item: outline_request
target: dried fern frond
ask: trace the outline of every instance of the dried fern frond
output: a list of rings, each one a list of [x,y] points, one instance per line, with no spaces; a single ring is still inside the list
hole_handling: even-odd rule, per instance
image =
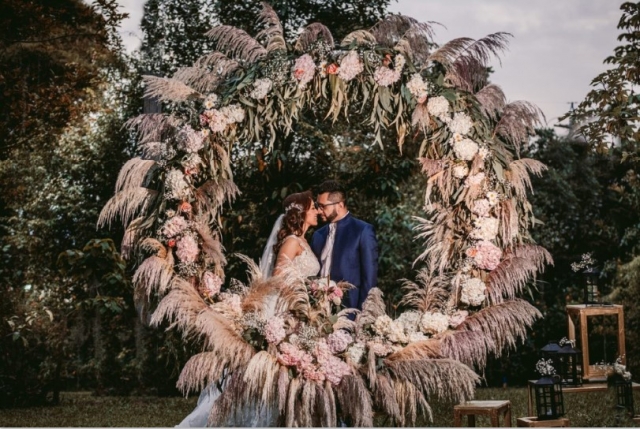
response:
[[[372,288],[362,306],[362,311],[356,318],[357,329],[361,329],[366,325],[374,323],[377,318],[386,314],[385,309],[386,305],[383,299],[383,292],[378,288]]]
[[[265,27],[255,36],[258,41],[265,39],[266,43],[266,48],[267,52],[283,51],[286,52],[286,43],[284,37],[282,24],[273,8],[265,2],[262,2],[262,9],[258,18],[258,24]]]
[[[427,108],[425,104],[417,104],[412,114],[411,122],[411,126],[420,129],[425,135],[429,128],[430,124],[430,116]]]
[[[194,328],[196,319],[201,312],[210,309],[191,284],[178,276],[174,276],[171,282],[169,292],[160,302],[152,316],[151,321],[151,326],[158,326],[165,320],[169,321],[174,326],[181,330],[185,339],[195,335]]]
[[[469,399],[473,396],[475,385],[479,380],[479,376],[468,366],[458,361],[450,359],[424,359],[422,360],[402,360],[390,362],[385,361],[385,371],[391,379],[397,382],[408,382],[418,387],[421,393],[427,398],[436,396],[442,400],[456,403],[460,403]]]
[[[244,380],[246,384],[246,388],[244,392],[245,398],[251,401],[260,401],[263,403],[272,403],[275,395],[275,390],[277,383],[280,366],[277,361],[271,354],[266,351],[260,351],[253,356],[249,362],[244,373]]]
[[[524,300],[517,299],[485,308],[469,316],[454,332],[443,335],[441,350],[443,355],[470,366],[477,365],[481,370],[487,365],[487,357],[491,352],[498,358],[509,347],[515,347],[517,340],[525,341],[527,328],[531,327],[535,321],[543,316],[539,310]]]
[[[422,172],[428,176],[431,177],[443,170],[445,165],[445,162],[441,160],[437,160],[425,157],[417,158],[422,166]]]
[[[434,339],[430,339],[423,341],[419,341],[409,344],[402,349],[392,354],[385,359],[390,362],[404,360],[439,359],[443,357],[440,351],[440,340]]]
[[[450,83],[455,88],[472,93],[486,85],[487,79],[486,66],[476,58],[464,55],[455,60],[448,68],[445,77],[445,81]]]
[[[499,113],[502,111],[506,104],[506,97],[500,86],[493,84],[488,84],[478,91],[475,96],[479,103],[484,114],[494,120],[496,120]]]
[[[121,254],[124,259],[127,260],[132,256],[135,247],[139,239],[141,232],[140,225],[144,219],[143,217],[138,217],[132,221],[126,229],[122,240],[121,247]]]
[[[224,54],[216,51],[204,55],[196,60],[194,64],[195,67],[210,68],[215,75],[222,81],[229,75],[240,68],[240,64],[235,60],[228,57]]]
[[[173,267],[174,263],[172,253],[168,251],[164,257],[156,256],[152,256],[144,260],[137,269],[133,277],[133,283],[136,289],[143,291],[147,298],[154,292],[160,295],[164,295],[169,287],[174,274]]]
[[[433,38],[434,33],[432,27],[427,23],[422,23],[411,17],[399,14],[391,14],[378,22],[370,29],[370,33],[374,36],[377,42],[382,45],[391,48],[395,45],[402,39],[407,40],[411,45],[413,51],[428,53],[428,41]]]
[[[221,83],[225,80],[218,74],[211,71],[205,67],[191,66],[193,67],[183,67],[178,69],[172,78],[181,82],[200,93],[210,93],[215,91],[220,83]]]
[[[138,141],[141,144],[152,142],[159,142],[174,135],[178,128],[182,123],[180,119],[174,116],[160,113],[142,114],[128,120],[123,127],[133,131],[137,133]]]
[[[344,418],[349,420],[355,427],[372,427],[373,423],[372,418],[373,414],[371,393],[367,388],[364,381],[360,375],[349,375],[342,378],[341,382],[335,389],[337,399]]]
[[[186,393],[192,391],[201,391],[211,384],[219,381],[224,374],[226,362],[218,358],[217,354],[213,352],[202,352],[191,357],[187,362],[183,368],[178,379],[176,386],[181,392]]]
[[[506,105],[498,122],[493,133],[499,135],[512,144],[517,154],[520,152],[520,147],[528,142],[529,136],[534,134],[536,128],[541,122],[541,118],[545,117],[540,109],[532,103],[524,101],[516,101]]]
[[[210,179],[195,190],[195,204],[199,213],[203,216],[208,218],[208,221],[212,221],[218,216],[218,211],[225,202],[232,202],[241,192],[232,180],[214,180]]]
[[[375,388],[373,391],[373,398],[375,409],[382,410],[394,421],[399,423],[402,419],[399,406],[396,397],[396,393],[394,384],[387,375],[377,374],[376,377]]]
[[[304,53],[316,42],[321,40],[333,48],[335,42],[329,29],[321,23],[312,23],[304,28],[304,29],[299,36],[295,44],[294,48],[297,52]]]
[[[145,160],[138,157],[134,157],[125,163],[125,165],[120,170],[116,184],[115,191],[116,193],[128,188],[139,187],[144,187],[148,182],[147,178],[149,173],[153,171],[153,167],[157,165],[154,160]]]
[[[499,207],[500,208],[499,213],[499,230],[500,236],[504,244],[508,245],[514,242],[518,236],[519,228],[519,215],[517,208],[517,201],[514,197],[500,202]]]
[[[145,84],[145,97],[155,98],[161,101],[180,102],[184,102],[190,100],[203,98],[202,94],[178,80],[170,78],[166,78],[146,75],[142,77]]]
[[[158,192],[147,188],[128,188],[115,194],[105,205],[101,211],[97,224],[98,229],[106,224],[110,229],[112,221],[119,215],[126,229],[130,221],[139,213],[144,213],[147,209],[156,199]]]
[[[194,222],[193,227],[202,239],[202,250],[205,258],[205,262],[214,265],[220,269],[225,266],[227,262],[224,254],[222,245],[218,237],[214,235],[208,225],[202,222]]]
[[[444,308],[449,297],[448,288],[449,282],[447,278],[443,276],[432,276],[428,270],[423,269],[418,272],[416,277],[417,283],[402,278],[402,287],[404,295],[399,304],[404,305],[420,310],[421,312],[436,311]]]
[[[428,60],[433,62],[437,62],[445,66],[448,66],[454,62],[456,58],[466,51],[469,46],[475,42],[474,38],[462,37],[460,38],[452,39],[437,49],[429,55]]]
[[[267,55],[267,50],[257,41],[244,31],[235,27],[227,25],[219,25],[205,34],[214,41],[217,50],[232,58],[244,61],[248,64],[252,64],[263,58]]]
[[[510,181],[516,193],[516,195],[522,198],[526,196],[527,189],[533,192],[533,189],[530,178],[529,173],[535,174],[536,176],[540,177],[543,171],[547,170],[547,166],[543,163],[533,159],[523,158],[514,161],[509,164],[509,168],[507,172],[507,177]]]
[[[368,31],[364,30],[356,30],[346,35],[340,43],[341,47],[349,47],[353,42],[357,45],[367,45],[376,43],[376,39],[374,35]]]

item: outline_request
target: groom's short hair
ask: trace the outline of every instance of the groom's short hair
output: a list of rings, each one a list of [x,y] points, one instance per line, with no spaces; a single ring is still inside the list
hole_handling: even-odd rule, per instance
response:
[[[325,193],[329,193],[329,200],[333,202],[344,201],[346,205],[347,193],[345,189],[338,181],[332,180],[328,180],[321,183],[318,187],[316,191],[316,196]]]

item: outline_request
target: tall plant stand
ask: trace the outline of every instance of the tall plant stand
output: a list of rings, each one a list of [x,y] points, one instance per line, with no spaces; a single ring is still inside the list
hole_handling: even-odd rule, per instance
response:
[[[622,363],[626,365],[625,348],[624,319],[623,305],[594,306],[581,304],[579,305],[567,305],[566,309],[568,317],[568,335],[570,340],[576,340],[576,321],[580,329],[578,341],[579,347],[582,351],[582,378],[588,381],[606,378],[605,369],[598,368],[594,365],[589,365],[589,340],[587,318],[595,316],[616,316],[618,330],[617,334],[618,344],[618,356],[622,358]]]

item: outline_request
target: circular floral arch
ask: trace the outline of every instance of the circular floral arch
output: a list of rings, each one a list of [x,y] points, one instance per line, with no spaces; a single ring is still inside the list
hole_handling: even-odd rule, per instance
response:
[[[133,279],[138,300],[156,296],[159,302],[152,316],[153,325],[168,320],[187,337],[202,339],[205,351],[190,358],[178,381],[183,391],[198,390],[225,377],[225,388],[210,413],[211,425],[250,424],[242,414],[248,409],[261,413],[261,424],[335,426],[339,418],[356,426],[371,426],[374,411],[387,413],[397,425],[414,424],[419,411],[430,417],[429,401],[434,398],[459,401],[472,397],[478,377],[471,368],[484,368],[489,353],[498,355],[526,337],[526,329],[542,314],[519,296],[528,281],[552,261],[548,251],[534,244],[528,232],[535,219],[525,194],[530,185],[529,173],[540,174],[545,165],[518,155],[538,122],[539,110],[525,101],[507,104],[500,88],[487,82],[487,61],[505,47],[508,35],[500,32],[479,40],[459,38],[434,49],[431,26],[394,14],[367,31],[357,30],[336,45],[329,30],[317,22],[306,27],[292,49],[286,44],[278,17],[270,6],[264,5],[256,38],[231,26],[218,26],[208,33],[218,49],[179,71],[172,78],[146,77],[147,95],[178,104],[175,114],[144,114],[127,122],[138,136],[139,155],[123,165],[114,194],[101,213],[98,225],[106,225],[119,216],[127,229],[121,248],[126,258],[138,253],[140,262]],[[219,218],[224,203],[233,200],[239,191],[233,181],[229,153],[231,145],[274,140],[291,132],[296,121],[307,110],[335,122],[366,111],[375,142],[383,146],[382,130],[394,130],[400,149],[406,144],[418,145],[425,186],[424,214],[418,220],[418,237],[424,239],[423,267],[417,274],[417,283],[408,283],[404,303],[411,309],[394,320],[386,315],[381,292],[375,288],[352,322],[337,305],[346,283],[334,284],[287,275],[264,280],[250,259],[246,258],[252,278],[247,286],[224,276],[226,261],[220,241]]]

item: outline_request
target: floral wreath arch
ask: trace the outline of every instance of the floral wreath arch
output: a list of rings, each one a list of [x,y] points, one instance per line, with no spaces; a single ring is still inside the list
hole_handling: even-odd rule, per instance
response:
[[[177,383],[183,391],[198,390],[225,377],[225,389],[211,411],[209,424],[239,423],[241,408],[251,404],[272,419],[265,422],[290,426],[335,426],[339,418],[358,426],[372,426],[374,411],[386,412],[397,425],[414,424],[419,411],[430,417],[430,398],[459,401],[472,397],[478,377],[471,367],[484,368],[489,352],[498,355],[526,336],[526,330],[542,314],[519,296],[530,279],[552,261],[548,251],[534,244],[527,231],[535,219],[525,193],[531,187],[529,173],[540,174],[546,166],[534,160],[518,158],[539,119],[539,110],[527,102],[507,103],[500,87],[486,82],[486,64],[505,47],[508,34],[498,33],[477,41],[462,37],[433,50],[431,27],[406,16],[391,15],[368,31],[356,30],[336,45],[329,30],[317,22],[306,27],[291,50],[284,41],[282,26],[272,7],[264,4],[259,23],[262,27],[255,39],[240,29],[221,25],[208,32],[218,49],[177,72],[172,78],[145,77],[148,95],[182,106],[179,114],[144,114],[127,122],[138,135],[139,156],[128,161],[121,170],[114,195],[103,208],[98,224],[103,226],[119,216],[126,230],[121,249],[126,258],[138,253],[141,261],[133,278],[137,299],[159,298],[151,323],[158,325],[167,319],[187,337],[202,339],[205,351],[189,359]],[[229,146],[268,137],[272,145],[278,133],[288,134],[303,110],[323,107],[333,122],[353,112],[371,108],[369,122],[380,145],[382,128],[395,129],[400,149],[407,139],[420,144],[420,158],[425,176],[425,213],[417,228],[426,245],[416,283],[408,282],[404,303],[413,308],[394,320],[387,316],[380,291],[374,288],[354,322],[342,316],[348,312],[336,305],[346,284],[334,285],[288,275],[264,280],[248,257],[252,281],[246,286],[233,279],[223,288],[226,261],[220,241],[218,219],[224,203],[232,200],[239,192],[232,179]]]

